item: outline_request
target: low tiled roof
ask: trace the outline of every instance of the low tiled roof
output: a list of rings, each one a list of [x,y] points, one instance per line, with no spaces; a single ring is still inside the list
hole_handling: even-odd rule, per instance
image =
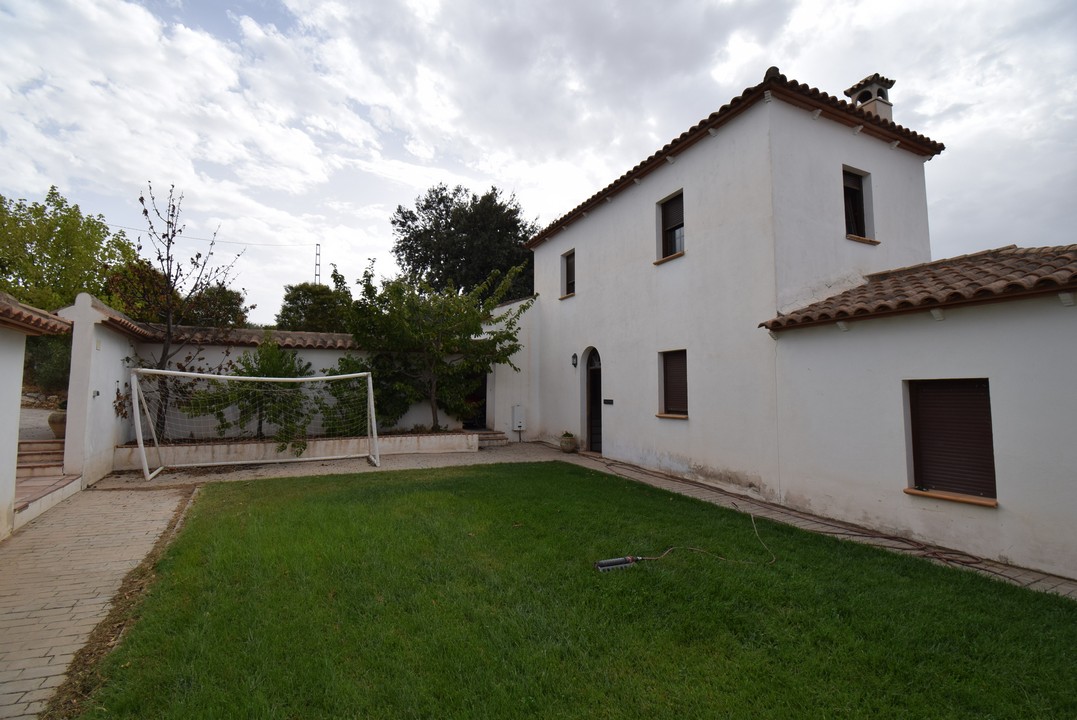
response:
[[[221,345],[254,347],[262,344],[266,333],[266,329],[237,329],[178,326],[174,329],[174,336],[178,341],[199,345]],[[355,343],[352,335],[345,333],[324,333],[300,331],[270,330],[270,335],[279,346],[286,349],[317,349],[346,350],[355,349]],[[146,324],[154,330],[158,339],[163,337],[164,326],[159,324]]]
[[[107,305],[95,297],[91,296],[90,301],[93,309],[104,315],[103,323],[127,335],[140,340],[153,340],[158,337],[155,331],[143,324],[133,320],[123,313]]]
[[[12,296],[6,293],[0,292],[0,327],[11,329],[30,336],[63,334],[71,331],[72,326],[71,322],[52,313],[21,303]]]
[[[1056,292],[1071,292],[1077,290],[1077,245],[1031,248],[1010,246],[867,275],[863,284],[834,296],[764,322],[759,325],[773,331],[841,321],[850,321],[930,309],[991,302]]]
[[[922,156],[933,156],[943,152],[945,146],[919,134],[819,90],[786,78],[776,67],[770,67],[759,85],[745,89],[741,94],[701,121],[569,212],[551,223],[525,244],[533,249],[601,203],[663,165],[670,159],[705,138],[762,99],[775,98],[804,109],[818,110],[821,117],[852,127],[861,126],[861,134],[875,137],[889,143],[898,142],[897,147]]]

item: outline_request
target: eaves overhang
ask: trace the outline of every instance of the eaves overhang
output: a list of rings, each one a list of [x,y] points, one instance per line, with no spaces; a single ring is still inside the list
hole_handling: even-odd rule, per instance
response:
[[[632,186],[697,143],[718,132],[723,126],[760,101],[780,100],[796,107],[818,113],[817,117],[837,122],[851,128],[860,128],[858,132],[928,159],[942,152],[945,146],[909,129],[865,111],[846,101],[786,77],[775,67],[770,67],[760,84],[746,89],[736,97],[576,207],[550,224],[526,243],[525,247],[534,249],[628,187]]]
[[[71,331],[72,327],[71,322],[52,313],[35,307],[23,304],[7,293],[0,292],[0,327],[30,336],[65,334]]]

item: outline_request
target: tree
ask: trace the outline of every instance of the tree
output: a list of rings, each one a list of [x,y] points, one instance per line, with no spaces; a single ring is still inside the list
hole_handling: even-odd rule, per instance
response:
[[[425,398],[431,410],[431,429],[439,429],[439,406],[454,415],[466,415],[469,410],[466,398],[482,374],[490,373],[494,364],[512,364],[511,357],[522,347],[517,338],[519,318],[533,305],[534,297],[508,310],[497,307],[506,297],[523,268],[518,266],[503,275],[496,270],[468,292],[460,292],[453,285],[440,290],[424,282],[413,283],[404,277],[386,281],[379,287],[375,284],[372,262],[360,280],[361,292],[354,306],[355,339],[359,347],[369,353],[368,358],[377,378],[409,388],[416,398]]]
[[[187,315],[181,320],[181,324],[208,327],[226,328],[247,326],[248,311],[254,307],[245,305],[245,297],[242,291],[230,288],[222,282],[217,282],[208,286],[192,298]]]
[[[437,290],[454,287],[466,294],[483,284],[495,269],[504,274],[514,267],[523,266],[506,295],[506,300],[527,297],[533,293],[533,254],[523,244],[538,231],[537,223],[524,219],[522,210],[514,195],[504,199],[495,187],[479,197],[460,185],[450,190],[445,184],[439,184],[417,199],[414,210],[398,206],[391,220],[396,240],[392,251],[404,273],[412,283],[423,282]]]
[[[28,304],[50,311],[72,304],[79,292],[88,292],[109,301],[104,289],[106,279],[111,268],[135,259],[136,250],[122,232],[111,233],[102,215],[84,215],[78,205],[71,205],[52,185],[43,203],[28,203],[22,199],[15,201],[0,196],[0,289]]]
[[[244,324],[248,307],[242,306],[242,294],[228,289],[228,281],[239,254],[228,264],[218,266],[212,265],[216,242],[216,230],[211,237],[207,253],[196,252],[185,261],[177,256],[178,246],[185,228],[181,220],[183,194],[176,194],[174,185],[170,187],[163,210],[158,204],[151,182],[146,193],[138,198],[148,230],[151,258],[128,265],[125,278],[126,292],[123,303],[124,308],[135,308],[140,317],[150,318],[164,326],[160,353],[150,358],[151,366],[165,370],[173,357],[186,347],[186,341],[176,341],[175,328],[180,324],[198,324],[199,319],[221,321],[224,328]]]
[[[296,383],[240,382],[224,382],[212,381],[208,389],[194,393],[182,406],[181,410],[190,415],[214,415],[218,422],[217,433],[223,436],[229,429],[237,428],[242,432],[253,420],[255,424],[254,436],[260,439],[264,438],[265,424],[275,426],[273,438],[280,453],[288,449],[298,457],[305,451],[307,427],[317,409],[317,404],[306,397],[302,389]],[[255,350],[243,353],[235,363],[234,376],[277,378],[298,378],[312,376],[312,364],[301,359],[296,351],[284,350],[273,340],[272,332],[267,330],[262,341]],[[234,421],[228,419],[226,412],[231,408],[238,409],[238,416]]]
[[[351,293],[344,278],[333,264],[332,276],[334,283],[333,287],[315,283],[303,283],[296,285],[285,285],[285,293],[280,311],[276,317],[277,329],[316,332],[348,332],[346,319],[353,301]]]
[[[166,277],[145,259],[139,258],[113,270],[106,280],[105,287],[114,307],[120,310],[133,320],[149,323],[163,323],[166,318],[164,311],[167,307],[181,308],[181,296],[173,287],[170,292]],[[191,297],[181,316],[178,312],[175,317],[175,325],[183,325],[225,328],[246,326],[248,322],[248,311],[255,306],[246,306],[244,292],[227,287],[221,282],[216,282]]]

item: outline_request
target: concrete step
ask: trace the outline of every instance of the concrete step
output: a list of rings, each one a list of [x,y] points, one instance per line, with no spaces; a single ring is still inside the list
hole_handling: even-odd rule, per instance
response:
[[[62,448],[58,450],[30,451],[20,451],[17,456],[17,465],[45,463],[63,462],[64,456],[64,451]]]
[[[55,462],[18,463],[16,470],[16,479],[39,478],[43,477],[56,476],[58,477],[63,475],[63,460]]]
[[[491,447],[504,446],[509,444],[509,440],[504,432],[498,431],[478,431],[479,449]]]
[[[53,440],[20,440],[18,444],[18,453],[29,452],[58,451],[63,452],[66,442],[62,439],[55,439]]]
[[[81,477],[77,475],[66,475],[58,474],[54,475],[20,479],[16,484],[15,510],[16,516],[16,527],[21,526],[65,497],[69,496],[78,490]]]

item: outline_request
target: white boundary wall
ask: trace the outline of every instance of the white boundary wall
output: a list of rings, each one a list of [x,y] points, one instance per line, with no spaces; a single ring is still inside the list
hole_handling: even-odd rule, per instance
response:
[[[68,418],[64,465],[64,473],[82,475],[82,488],[91,485],[112,471],[123,452],[117,449],[133,441],[135,436],[131,419],[117,416],[114,404],[117,394],[129,395],[130,368],[136,357],[147,358],[160,347],[156,344],[135,341],[116,327],[103,322],[109,317],[94,305],[94,298],[82,292],[73,305],[58,312],[60,316],[73,321],[72,362],[68,404]],[[209,367],[218,366],[226,357],[235,358],[253,348],[245,346],[207,346],[198,348],[192,347],[179,353],[178,358],[186,362],[193,351],[199,350],[194,364]],[[298,349],[299,356],[312,363],[312,369],[318,374],[331,367],[348,351],[324,349]],[[425,403],[415,405],[394,427],[405,430],[429,422],[429,411]],[[4,510],[4,498],[11,497],[11,513],[13,517],[15,445],[11,451],[11,490],[3,495],[6,476],[0,473],[0,511]],[[14,340],[0,338],[0,363],[13,363]],[[428,441],[419,443],[394,442],[390,447],[413,448],[407,452],[433,452],[429,448],[437,445]],[[462,426],[458,420],[442,413],[442,422],[454,430]],[[7,437],[18,438],[18,411],[11,414],[16,424]],[[23,337],[16,366],[21,377]],[[19,398],[17,393],[14,402],[17,409]],[[465,442],[465,452],[473,449]],[[0,393],[0,404],[7,401]],[[455,447],[461,442],[457,440],[450,443]]]
[[[115,446],[128,442],[135,436],[130,420],[118,416],[114,405],[118,392],[124,395],[129,374],[127,359],[134,356],[134,346],[127,336],[101,322],[108,317],[93,306],[93,297],[80,292],[74,305],[59,311],[60,316],[73,321],[72,362],[69,386],[64,467],[65,474],[81,474],[83,488],[91,485],[112,471],[112,457]]]
[[[14,507],[21,396],[21,391],[25,346],[25,334],[14,330],[0,327],[0,371],[7,380],[0,383],[0,539],[7,537],[14,529]]]

